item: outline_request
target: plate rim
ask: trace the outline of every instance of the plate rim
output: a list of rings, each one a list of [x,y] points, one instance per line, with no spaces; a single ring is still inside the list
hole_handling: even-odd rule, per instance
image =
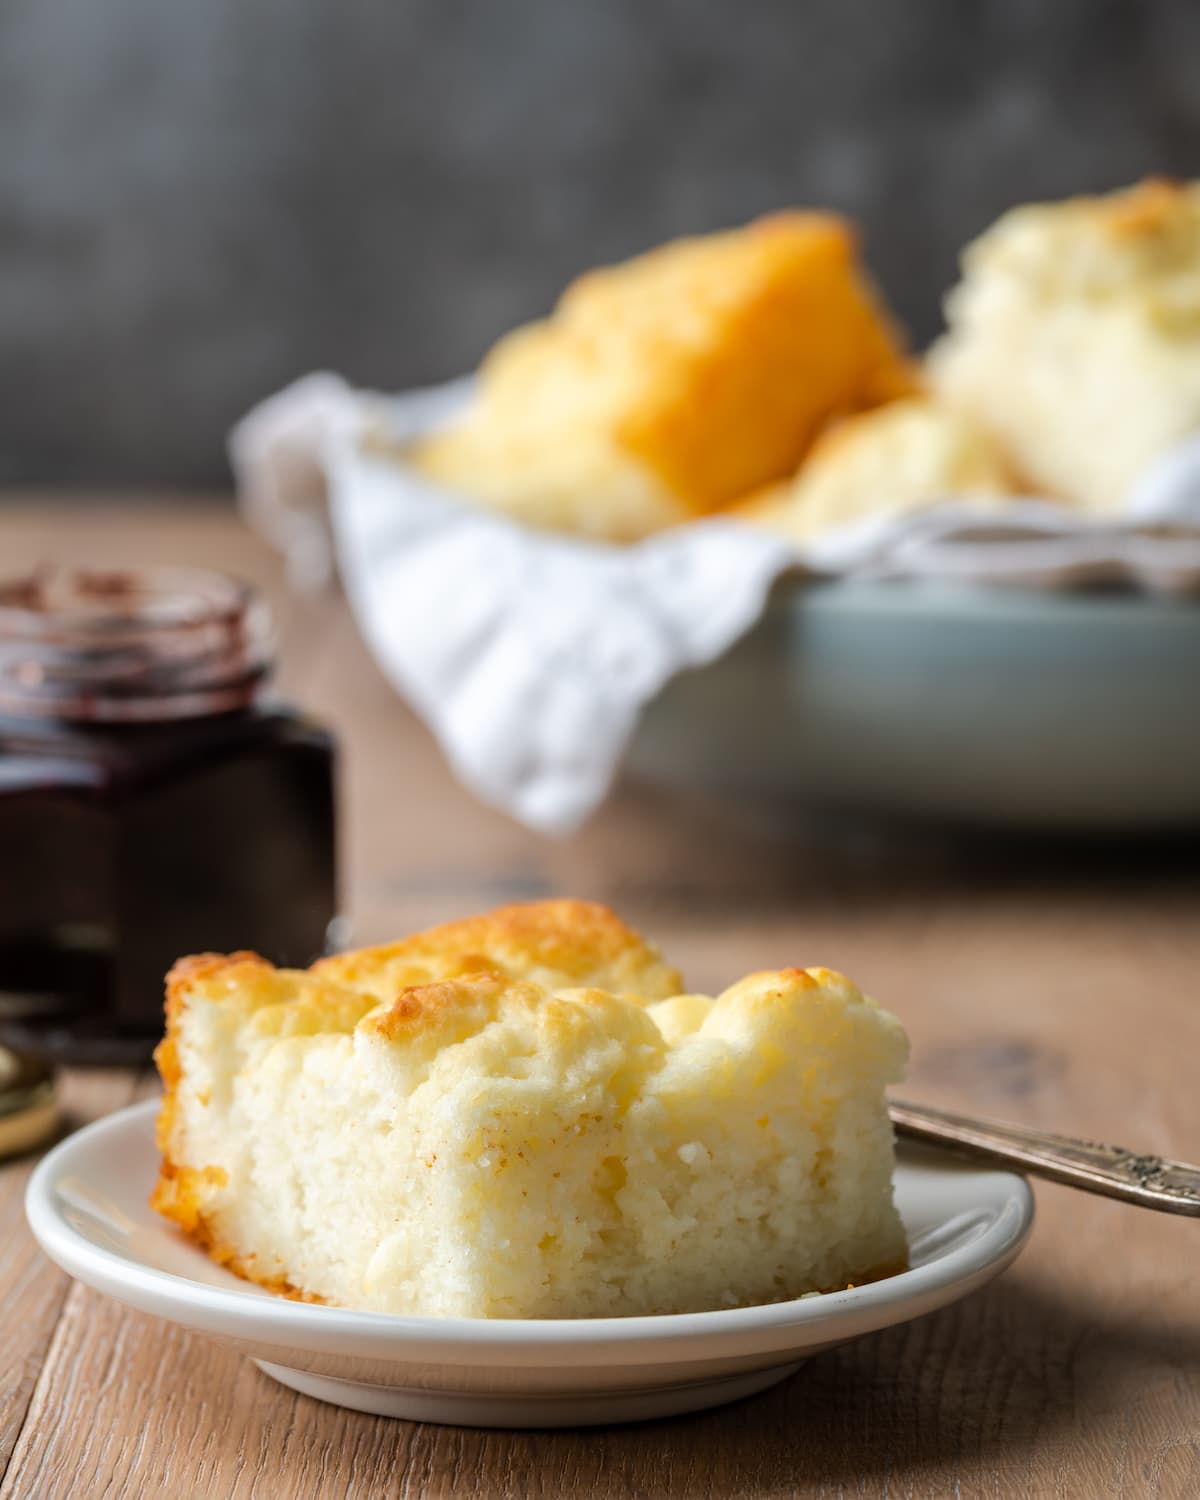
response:
[[[1026,1244],[1034,1222],[1035,1200],[1028,1181],[1017,1173],[981,1166],[978,1172],[1003,1184],[1007,1199],[980,1235],[918,1267],[851,1289],[783,1302],[704,1312],[576,1319],[443,1318],[340,1308],[270,1296],[257,1287],[217,1286],[162,1269],[97,1244],[68,1222],[57,1189],[81,1148],[145,1128],[159,1112],[159,1099],[132,1104],[74,1131],[54,1146],[35,1167],[25,1191],[25,1212],[31,1229],[42,1250],[70,1276],[128,1305],[203,1332],[276,1340],[281,1346],[333,1353],[345,1352],[349,1340],[363,1353],[414,1361],[431,1357],[460,1364],[541,1363],[581,1351],[607,1364],[606,1353],[628,1359],[635,1346],[647,1357],[687,1356],[689,1346],[704,1346],[704,1358],[719,1352],[731,1355],[836,1342],[919,1316],[963,1297],[1007,1267]]]

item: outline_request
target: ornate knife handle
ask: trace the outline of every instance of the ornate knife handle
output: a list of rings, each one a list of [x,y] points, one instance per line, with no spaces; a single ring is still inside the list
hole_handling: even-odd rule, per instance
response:
[[[1165,1212],[1200,1217],[1200,1167],[1164,1158],[1015,1125],[969,1117],[893,1100],[890,1104],[891,1119],[899,1136],[942,1146],[964,1156],[1013,1168],[1087,1191]]]

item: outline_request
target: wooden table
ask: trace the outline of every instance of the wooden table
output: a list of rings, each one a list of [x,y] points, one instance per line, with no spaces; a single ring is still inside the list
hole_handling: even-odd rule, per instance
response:
[[[754,966],[823,962],[843,968],[904,1018],[915,1049],[908,1095],[1200,1158],[1200,866],[1195,843],[1077,850],[822,834],[700,799],[625,784],[585,832],[557,843],[536,837],[473,802],[451,779],[429,738],[372,667],[340,598],[289,602],[277,561],[218,504],[159,507],[97,499],[85,506],[27,499],[0,507],[0,559],[5,572],[45,556],[215,564],[257,580],[277,604],[285,637],[283,687],[338,726],[344,745],[344,892],[357,939],[371,940],[510,899],[565,892],[603,898],[660,939],[699,987],[716,986]],[[141,1497],[508,1496],[860,1496],[1200,1496],[1200,1226],[1050,1187],[1039,1188],[1039,1224],[1021,1261],[992,1287],[941,1313],[816,1358],[771,1393],[698,1417],[584,1432],[489,1433],[372,1419],[291,1394],[229,1350],[129,1311],[70,1281],[39,1255],[25,1228],[20,1201],[31,1160],[0,1167],[0,1497]],[[65,1083],[71,1123],[83,1122],[153,1089],[150,1078],[106,1071],[73,1073]]]

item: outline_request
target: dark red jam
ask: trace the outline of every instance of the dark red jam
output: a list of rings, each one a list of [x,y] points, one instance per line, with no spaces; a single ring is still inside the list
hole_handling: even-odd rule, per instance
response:
[[[305,965],[323,951],[335,909],[334,744],[328,731],[308,717],[262,698],[271,654],[269,618],[254,593],[222,575],[172,568],[124,574],[71,572],[0,584],[0,1042],[69,1061],[124,1062],[145,1058],[162,1030],[163,975],[177,957],[190,952],[253,949],[279,964]]]

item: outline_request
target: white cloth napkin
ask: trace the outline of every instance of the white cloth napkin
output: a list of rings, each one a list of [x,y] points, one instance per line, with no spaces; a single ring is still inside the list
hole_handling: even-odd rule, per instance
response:
[[[363,634],[386,675],[431,728],[458,777],[479,797],[540,831],[562,833],[579,826],[604,798],[643,707],[675,673],[714,660],[757,621],[774,580],[789,571],[822,576],[927,577],[1054,588],[1103,581],[1171,591],[1200,589],[1200,436],[1171,452],[1142,477],[1119,519],[1100,522],[1035,499],[987,510],[950,499],[899,517],[873,518],[824,536],[803,548],[734,522],[712,520],[675,528],[634,546],[617,547],[534,531],[442,491],[364,438],[382,430],[398,449],[457,411],[470,393],[469,379],[394,398],[356,391],[333,374],[309,375],[256,408],[231,432],[230,453],[245,514],[285,555],[294,585],[311,589],[329,581],[335,556]]]

